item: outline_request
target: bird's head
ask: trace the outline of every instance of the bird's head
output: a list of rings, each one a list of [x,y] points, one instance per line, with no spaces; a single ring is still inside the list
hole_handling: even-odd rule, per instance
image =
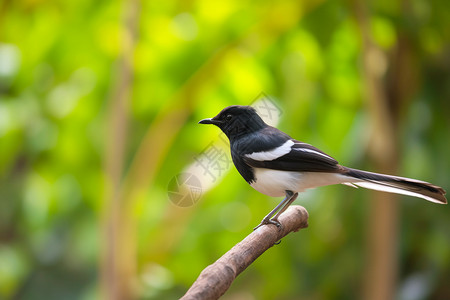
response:
[[[218,126],[230,139],[244,134],[248,134],[259,130],[267,126],[261,118],[253,107],[247,106],[241,106],[236,105],[232,106],[229,106],[223,109],[219,114],[212,118],[202,119],[204,120],[199,121],[199,124],[212,124]]]

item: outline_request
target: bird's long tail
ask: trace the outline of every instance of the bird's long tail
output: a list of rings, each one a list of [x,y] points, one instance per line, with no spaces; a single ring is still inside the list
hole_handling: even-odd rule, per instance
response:
[[[343,175],[356,179],[344,184],[359,186],[370,189],[418,197],[432,202],[442,204],[447,204],[447,200],[445,196],[445,190],[438,186],[422,181],[401,177],[381,174],[358,170],[357,169],[345,168]]]

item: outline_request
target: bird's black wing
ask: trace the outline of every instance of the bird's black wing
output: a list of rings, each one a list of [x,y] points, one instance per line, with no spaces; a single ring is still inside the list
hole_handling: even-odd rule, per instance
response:
[[[327,172],[338,173],[343,171],[343,167],[341,167],[335,159],[311,145],[292,139],[289,151],[285,154],[274,158],[276,152],[275,149],[258,153],[254,153],[243,155],[244,162],[253,167],[287,171],[308,172]]]

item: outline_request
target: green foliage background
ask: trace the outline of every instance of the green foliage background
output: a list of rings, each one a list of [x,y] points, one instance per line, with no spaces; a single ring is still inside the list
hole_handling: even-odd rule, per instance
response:
[[[219,136],[219,129],[197,125],[197,120],[213,116],[224,107],[233,104],[247,105],[263,92],[276,101],[283,112],[279,128],[300,140],[313,144],[339,160],[343,165],[372,170],[377,167],[368,162],[367,149],[370,144],[370,113],[362,65],[362,32],[355,14],[357,3],[349,1],[173,1],[78,1],[4,0],[0,8],[0,299],[100,299],[105,275],[103,258],[108,249],[104,220],[109,218],[110,185],[107,166],[112,144],[124,148],[125,155],[110,156],[113,161],[124,161],[119,183],[130,192],[121,199],[127,206],[125,221],[134,235],[118,242],[135,246],[127,258],[134,270],[129,277],[132,294],[139,299],[175,299],[182,295],[202,270],[243,238],[279,200],[262,195],[250,188],[234,168],[193,207],[178,208],[168,200],[167,189],[169,181],[191,163],[197,155]],[[386,1],[360,2],[366,8],[370,37],[381,51],[380,65],[386,84],[393,80],[390,65],[401,39],[406,39],[410,50],[412,79],[405,83],[412,94],[399,115],[399,174],[432,182],[449,190],[450,108],[450,10],[445,0]],[[237,279],[223,299],[357,299],[361,297],[367,262],[367,220],[370,213],[370,193],[338,185],[305,192],[297,202],[307,208],[310,214],[309,228],[289,236],[259,259]],[[408,197],[399,197],[398,271],[396,293],[397,299],[442,299],[450,297],[450,213],[449,208]],[[128,90],[117,114],[125,116],[124,140],[114,138],[121,131],[114,127],[113,101],[123,89]],[[129,12],[137,25],[135,32],[126,21]],[[130,77],[125,71],[127,62],[131,65]],[[147,136],[159,138],[145,143]]]

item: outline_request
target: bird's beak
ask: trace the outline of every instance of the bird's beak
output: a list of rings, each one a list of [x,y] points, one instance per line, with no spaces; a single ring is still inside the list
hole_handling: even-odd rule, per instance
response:
[[[217,125],[221,123],[221,122],[212,118],[205,118],[207,119],[203,119],[198,122],[198,124],[210,124]]]

